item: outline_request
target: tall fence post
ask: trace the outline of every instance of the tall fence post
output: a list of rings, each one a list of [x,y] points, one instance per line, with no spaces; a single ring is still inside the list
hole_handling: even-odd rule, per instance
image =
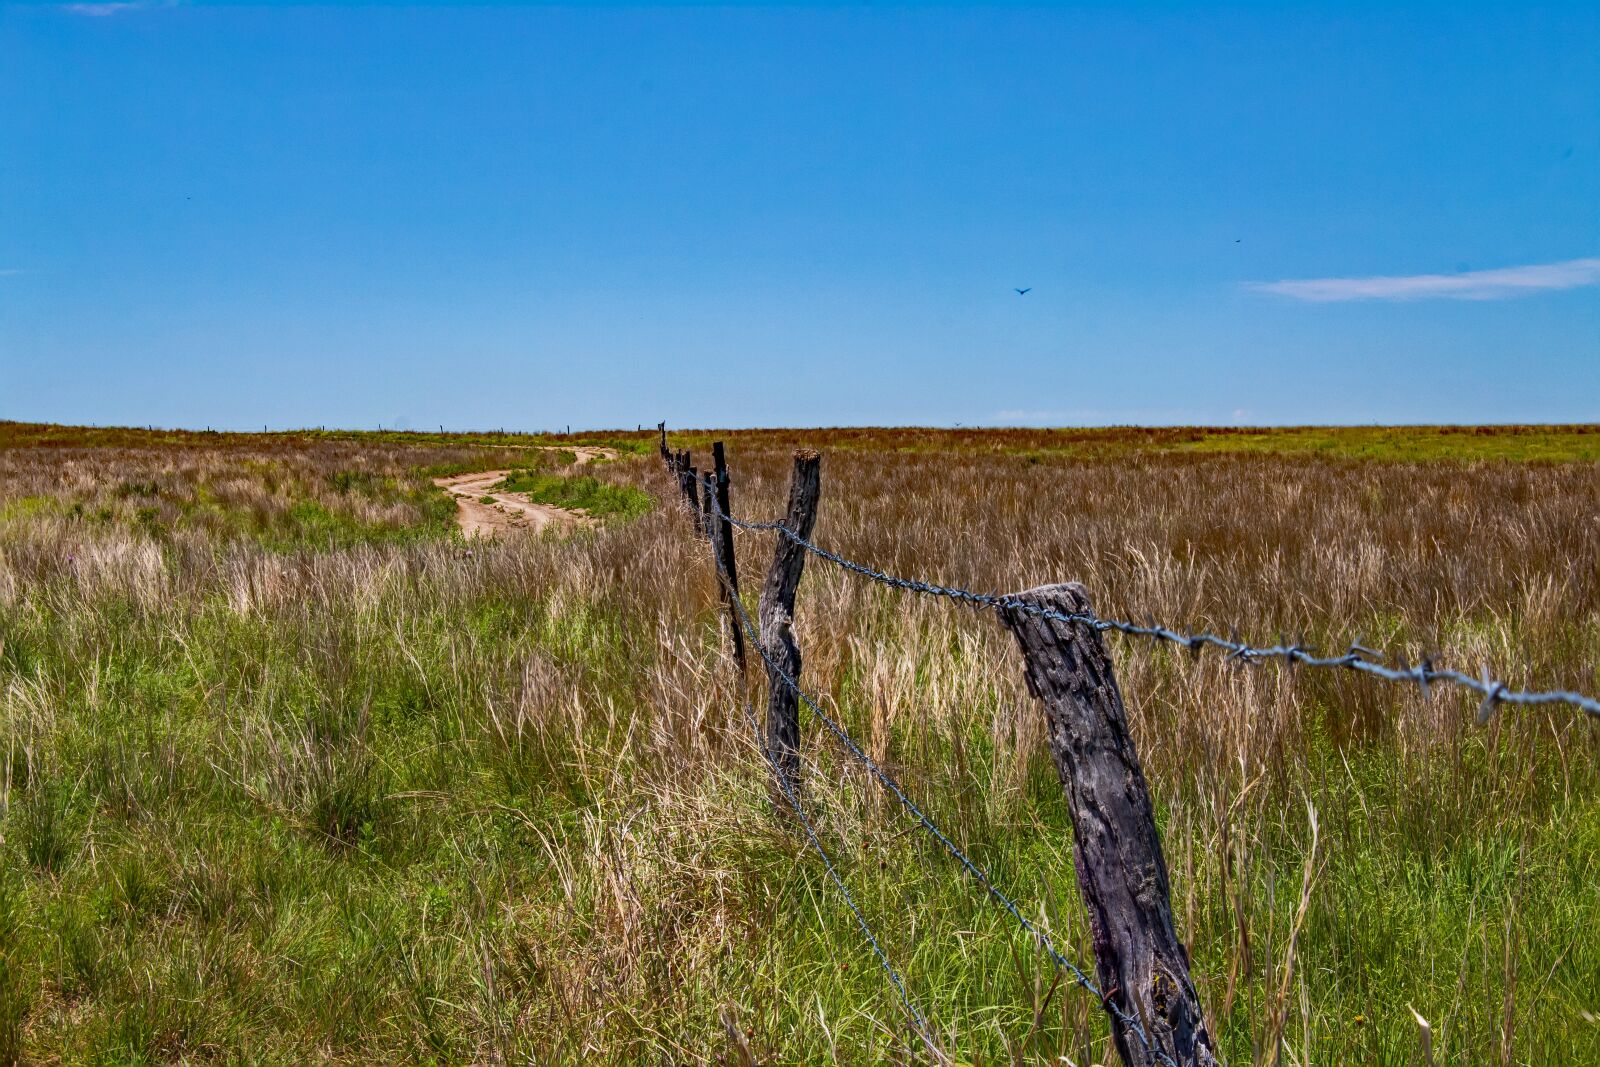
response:
[[[798,786],[799,756],[798,697],[782,675],[798,683],[801,669],[801,654],[792,631],[795,596],[805,563],[805,550],[787,537],[777,537],[774,556],[760,598],[760,638],[769,676],[765,743],[768,755],[787,792]],[[820,491],[820,455],[812,449],[800,449],[795,451],[785,526],[803,538],[809,538],[814,527]]]
[[[660,455],[665,465],[671,470],[673,464],[672,457],[667,445],[667,436],[665,428],[665,422],[663,421],[658,424],[658,430],[660,435],[659,448]]]
[[[743,629],[733,601],[738,594],[738,580],[731,520],[730,479],[723,442],[717,440],[713,445],[714,476],[707,486],[708,498],[715,500],[715,514],[708,530],[712,539],[714,559],[720,576],[719,586],[728,615],[729,629],[733,654],[740,676],[743,677],[745,667]]]
[[[1090,624],[1046,618],[1014,608],[1002,607],[999,615],[1022,649],[1028,691],[1044,705],[1051,752],[1067,797],[1073,830],[1075,871],[1086,906],[1098,973],[1118,1052],[1127,1067],[1156,1067],[1165,1055],[1180,1067],[1211,1067],[1218,1062],[1191,976],[1187,952],[1177,935],[1171,913],[1169,879],[1157,831],[1151,799],[1129,731],[1123,701],[1099,632]],[[1078,583],[1044,586],[1008,597],[1066,615],[1088,615],[1092,611],[1085,589]],[[1149,1047],[1130,1029],[1129,1019],[1142,1023]]]

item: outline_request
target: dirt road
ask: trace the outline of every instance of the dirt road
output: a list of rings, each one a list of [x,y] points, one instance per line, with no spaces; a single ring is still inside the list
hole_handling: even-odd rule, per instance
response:
[[[589,525],[594,521],[576,510],[568,510],[530,501],[524,493],[491,491],[510,471],[501,469],[433,479],[434,484],[450,493],[456,499],[458,526],[466,538],[498,536],[510,530],[526,530],[538,532],[553,523],[563,525]],[[598,458],[615,459],[615,450],[585,446],[573,446],[562,449],[544,449],[571,451],[575,456],[574,466],[581,466]]]

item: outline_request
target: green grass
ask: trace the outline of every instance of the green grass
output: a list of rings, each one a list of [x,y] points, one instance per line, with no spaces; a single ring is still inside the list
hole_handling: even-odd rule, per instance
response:
[[[673,431],[672,446],[706,452],[714,439],[734,445],[808,443],[834,451],[991,452],[1112,458],[1135,453],[1196,452],[1313,455],[1355,460],[1472,462],[1487,461],[1600,462],[1600,424],[1563,425],[1286,427],[1276,428],[1182,427],[1105,427],[1033,429],[829,428],[810,430]],[[302,429],[259,434],[107,427],[72,427],[0,421],[0,448],[98,447],[183,448],[201,446],[233,447],[263,442],[290,445],[328,441],[437,449],[454,448],[516,449],[582,446],[611,448],[624,456],[654,455],[659,440],[652,429],[637,432],[605,431],[567,435],[544,433],[378,431]],[[459,473],[475,467],[461,464],[429,470],[435,474]]]
[[[60,500],[54,497],[40,495],[19,497],[0,503],[0,523],[11,521],[25,520],[63,510]]]
[[[725,440],[731,447],[812,445],[830,452],[885,451],[918,454],[974,453],[1013,454],[1038,461],[1049,458],[1112,460],[1163,454],[1247,454],[1370,462],[1600,462],[1600,425],[1589,425],[1224,428],[1220,427],[1109,427],[1008,429],[836,428],[811,431],[777,430],[712,432],[694,431],[672,435],[673,448],[688,448],[697,456],[708,451],[713,440]]]
[[[425,478],[446,477],[492,469],[504,468],[515,471],[547,471],[571,466],[576,458],[576,454],[564,449],[541,447],[536,448],[495,450],[469,454],[448,460],[419,465],[412,471],[417,477]]]
[[[339,471],[326,479],[335,496],[317,500],[303,484],[286,479],[268,501],[225,499],[205,481],[164,489],[151,480],[119,484],[108,496],[89,496],[66,503],[54,498],[25,497],[0,505],[0,521],[60,513],[72,522],[95,526],[122,525],[166,542],[184,532],[203,531],[227,539],[251,540],[281,553],[309,549],[342,549],[364,544],[401,544],[450,536],[456,506],[447,493],[419,480],[388,477],[365,471]],[[403,505],[410,520],[372,519],[370,506]]]
[[[635,487],[603,482],[592,476],[564,476],[532,471],[515,471],[495,487],[497,491],[526,493],[531,501],[571,510],[580,509],[589,516],[609,520],[627,520],[645,514],[652,506],[652,497]]]
[[[288,552],[304,549],[342,549],[364,544],[399,544],[448,536],[453,528],[452,523],[456,508],[454,502],[443,493],[421,492],[418,496],[425,520],[419,524],[401,526],[363,521],[347,513],[332,509],[315,500],[301,500],[288,509],[285,522],[268,529],[253,530],[251,534],[273,551]]]
[[[255,541],[273,551],[336,550],[362,545],[403,544],[451,536],[456,505],[450,496],[430,485],[372,475],[367,472],[337,472],[330,480],[338,495],[332,504],[308,496],[292,497],[292,502],[280,511],[234,507],[201,488],[191,497],[178,498],[171,511],[148,507],[136,509],[132,521],[145,531],[161,538],[187,527],[204,527],[228,531],[232,536]],[[362,500],[380,504],[403,503],[414,509],[415,518],[410,522],[379,521],[367,518],[358,504]]]
[[[703,824],[660,795],[660,771],[625,739],[656,724],[654,709],[637,701],[656,635],[647,622],[593,602],[560,612],[484,590],[463,601],[406,608],[400,586],[382,592],[382,616],[242,618],[217,601],[196,612],[79,622],[70,650],[62,616],[33,613],[7,633],[46,652],[8,685],[39,688],[61,717],[30,745],[33,770],[17,778],[0,856],[0,1051],[32,1041],[68,1062],[156,1063],[225,1053],[228,1060],[469,1062],[491,1047],[512,1058],[583,1059],[580,1027],[561,1013],[609,1017],[602,1059],[633,1063],[667,1047],[722,1050],[721,1014],[747,1025],[762,1061],[813,1062],[830,1056],[818,1011],[848,1063],[893,1058],[895,1044],[862,1014],[894,1017],[882,975],[805,844],[770,817],[758,765],[730,750],[726,779],[704,798],[719,814]],[[1408,1004],[1450,1030],[1449,1063],[1496,1060],[1507,947],[1517,954],[1521,1062],[1584,1062],[1600,1052],[1600,1032],[1582,1021],[1600,965],[1593,925],[1600,868],[1600,812],[1543,777],[1519,803],[1500,786],[1520,779],[1508,749],[1462,772],[1489,792],[1458,814],[1421,812],[1391,749],[1339,754],[1322,742],[1306,766],[1305,791],[1324,824],[1323,875],[1302,944],[1317,1045],[1339,1062],[1416,1063]],[[1058,989],[1038,1020],[1050,976],[1011,922],[867,785],[829,786],[845,769],[822,735],[807,731],[806,748],[820,763],[808,800],[845,877],[921,1005],[938,1020],[963,1022],[959,1046],[971,1062],[1049,1061],[1103,1062],[1064,1025],[1063,1011],[1101,1032],[1097,1010],[1078,992]],[[956,767],[975,789],[916,789],[935,819],[958,834],[1011,892],[1052,916],[1070,954],[1087,959],[1058,787],[1047,760],[1033,764],[1022,795],[999,806],[988,787],[998,754],[976,708],[969,732],[937,740],[910,722],[887,738],[892,759],[912,768]],[[1295,897],[1306,837],[1301,796],[1253,829],[1241,878],[1258,970],[1282,942]],[[1215,886],[1219,860],[1171,806],[1162,812],[1169,863],[1203,885],[1195,909],[1176,903],[1214,1011],[1222,1012],[1225,964],[1239,953],[1232,904]],[[498,733],[486,716],[482,694],[515,692],[517,670],[532,655],[614,708],[611,716],[546,735]],[[1249,1062],[1262,1028],[1259,973],[1218,1020],[1228,1061]],[[847,685],[841,714],[858,737],[867,734],[871,703]],[[650,1024],[629,1025],[624,1007],[650,1003]],[[586,763],[588,749],[613,753],[604,768]],[[593,1001],[560,1002],[593,982]],[[74,656],[93,657],[94,674],[73,669]]]
[[[1283,455],[1311,454],[1350,460],[1479,462],[1483,461],[1600,462],[1600,427],[1399,427],[1299,428],[1265,431],[1203,431],[1196,440],[1175,445],[1173,450],[1201,452],[1250,452]]]
[[[452,432],[333,430],[296,430],[268,436],[282,436],[316,440],[350,440],[375,445],[395,445],[504,448],[561,448],[572,446],[611,448],[623,455],[645,455],[654,453],[657,438],[650,432],[627,434],[612,432],[565,434],[506,432]]]

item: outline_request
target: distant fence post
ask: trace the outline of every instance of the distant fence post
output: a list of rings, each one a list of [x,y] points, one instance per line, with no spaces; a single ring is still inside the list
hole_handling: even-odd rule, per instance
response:
[[[760,638],[769,677],[765,748],[784,789],[791,792],[798,784],[799,758],[798,698],[782,675],[798,683],[801,669],[801,652],[791,631],[796,591],[803,572],[806,551],[787,537],[776,538],[775,554],[760,597]],[[812,449],[800,449],[795,451],[785,526],[800,537],[809,538],[814,527],[820,491],[820,455]]]
[[[1099,980],[1111,1016],[1114,1041],[1123,1062],[1131,1067],[1156,1067],[1162,1052],[1180,1067],[1211,1067],[1218,1062],[1190,973],[1187,952],[1175,931],[1170,904],[1170,887],[1147,786],[1129,733],[1123,701],[1099,632],[1092,625],[1045,618],[1003,606],[999,615],[1022,649],[1029,692],[1042,703],[1048,724],[1049,746],[1067,797],[1073,830],[1075,868],[1088,915]],[[1046,585],[1009,597],[1067,615],[1090,615],[1090,602],[1081,584]],[[1125,1018],[1141,1022],[1150,1047],[1133,1034]]]
[[[738,594],[738,580],[731,520],[730,479],[723,442],[717,440],[713,445],[714,473],[707,487],[708,499],[714,499],[716,507],[707,528],[712,540],[714,558],[719,574],[719,586],[728,615],[729,629],[733,654],[741,677],[745,667],[743,629],[733,601]]]

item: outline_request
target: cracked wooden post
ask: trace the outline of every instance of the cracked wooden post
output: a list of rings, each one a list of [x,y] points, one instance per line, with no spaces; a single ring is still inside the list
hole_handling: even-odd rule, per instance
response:
[[[657,424],[660,437],[659,444],[659,453],[664,463],[670,471],[673,467],[673,459],[667,445],[667,438],[664,421]]]
[[[743,679],[745,666],[743,626],[732,599],[738,595],[738,582],[731,517],[730,492],[730,478],[726,461],[723,442],[717,440],[713,445],[714,475],[710,485],[715,494],[714,528],[709,531],[712,539],[714,557],[720,577],[719,586],[728,615],[732,651],[739,674]]]
[[[998,613],[1021,647],[1029,692],[1042,703],[1047,720],[1049,746],[1067,797],[1073,830],[1075,868],[1088,916],[1097,969],[1119,1055],[1127,1067],[1154,1067],[1165,1062],[1154,1048],[1180,1067],[1211,1067],[1218,1062],[1190,972],[1187,952],[1177,935],[1171,913],[1169,879],[1157,831],[1152,802],[1129,731],[1123,701],[1101,635],[1091,625],[1044,618],[1005,606]],[[1068,615],[1091,614],[1087,591],[1078,583],[1044,586],[1008,597]],[[1112,1006],[1143,1025],[1150,1048],[1111,1010]]]
[[[802,657],[792,631],[795,596],[805,562],[805,550],[781,534],[776,537],[775,554],[760,597],[760,639],[768,674],[768,700],[764,745],[784,788],[791,792],[798,788],[799,756],[798,696],[782,676],[799,683]],[[803,538],[809,538],[815,523],[820,487],[820,454],[810,449],[799,449],[795,451],[785,527]]]

